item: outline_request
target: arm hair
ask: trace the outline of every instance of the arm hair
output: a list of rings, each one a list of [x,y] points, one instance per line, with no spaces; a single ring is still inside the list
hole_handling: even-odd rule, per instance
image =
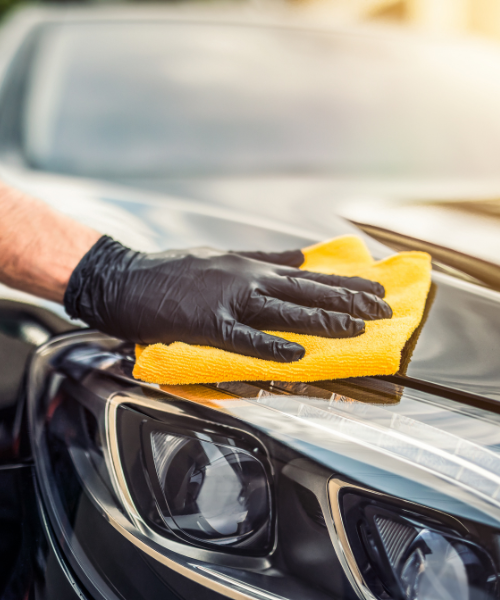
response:
[[[83,256],[102,235],[98,232],[52,209],[41,201],[8,186],[0,180],[0,282],[10,287],[61,303],[71,274]]]

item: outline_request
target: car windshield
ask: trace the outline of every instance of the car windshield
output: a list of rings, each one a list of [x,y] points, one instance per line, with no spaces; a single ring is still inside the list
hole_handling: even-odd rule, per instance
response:
[[[181,22],[88,23],[45,26],[30,77],[24,115],[24,147],[29,163],[44,170],[91,176],[149,176],[276,173],[417,177],[497,174],[500,170],[500,120],[495,118],[500,102],[500,78],[497,65],[486,77],[467,64],[450,71],[445,50],[426,54],[418,45],[393,43],[368,35],[296,30],[288,28]]]

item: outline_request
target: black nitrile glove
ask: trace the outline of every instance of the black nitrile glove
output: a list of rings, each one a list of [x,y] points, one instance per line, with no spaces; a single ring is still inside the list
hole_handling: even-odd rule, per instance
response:
[[[64,303],[68,314],[110,335],[141,344],[182,342],[216,347],[241,354],[282,362],[298,360],[304,356],[304,347],[259,330],[286,331],[335,338],[353,337],[364,332],[364,320],[392,317],[392,310],[381,298],[385,291],[380,284],[357,277],[350,278],[302,271],[288,265],[298,266],[305,258],[300,251],[280,253],[229,253],[207,248],[167,251],[155,254],[135,252],[104,235],[85,255],[72,274],[65,294]]]

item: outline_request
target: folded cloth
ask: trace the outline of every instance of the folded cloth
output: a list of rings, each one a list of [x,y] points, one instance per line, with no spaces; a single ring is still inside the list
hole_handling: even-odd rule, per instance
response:
[[[260,381],[273,380],[293,382],[394,374],[398,371],[403,347],[421,321],[431,281],[431,258],[426,252],[403,252],[377,262],[371,256],[363,241],[358,236],[344,236],[303,249],[305,261],[301,268],[321,273],[363,277],[377,281],[385,287],[386,293],[385,299],[394,312],[391,319],[367,321],[365,333],[355,338],[335,339],[299,334],[270,331],[270,333],[300,344],[307,350],[302,360],[290,363],[280,363],[241,355],[211,347],[190,345],[176,341],[170,345],[154,344],[146,347],[136,346],[136,362],[133,374],[137,378],[150,383],[174,385],[240,381]]]

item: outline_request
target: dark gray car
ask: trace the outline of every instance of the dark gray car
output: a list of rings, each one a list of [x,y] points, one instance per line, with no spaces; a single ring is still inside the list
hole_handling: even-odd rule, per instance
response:
[[[490,600],[499,596],[500,550],[500,361],[496,347],[500,334],[500,278],[492,265],[433,246],[435,272],[423,322],[403,350],[400,372],[393,376],[292,384],[277,381],[165,387],[143,384],[133,379],[134,349],[127,343],[70,324],[60,307],[0,287],[0,597],[7,599],[154,600],[158,599],[313,600]],[[331,107],[334,98],[302,87],[304,71],[312,81],[322,81],[318,71],[306,73],[342,44],[370,44],[369,39],[251,24],[178,16],[162,20],[155,11],[128,18],[117,12],[41,12],[22,15],[3,32],[9,42],[0,94],[0,138],[2,176],[70,214],[137,247],[152,249],[199,244],[238,249],[282,249],[303,247],[324,237],[355,232],[363,236],[378,259],[397,249],[419,247],[418,241],[374,230],[378,241],[333,215],[314,225],[302,203],[303,220],[259,216],[235,196],[233,208],[209,203],[210,177],[221,173],[239,180],[242,195],[246,179],[272,173],[307,173],[368,166],[339,143],[348,126]],[[139,191],[139,183],[182,171],[208,198],[158,193]],[[394,167],[400,158],[394,150],[369,169]],[[277,64],[289,71],[275,78]]]

